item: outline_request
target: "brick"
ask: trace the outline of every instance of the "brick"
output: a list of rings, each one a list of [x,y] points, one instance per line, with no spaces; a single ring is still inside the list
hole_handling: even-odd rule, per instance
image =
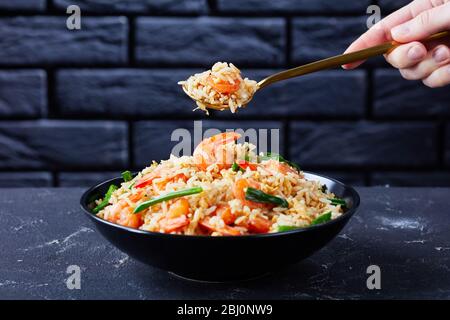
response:
[[[328,58],[328,57],[343,53],[346,48],[364,32],[367,30],[366,23],[366,17],[343,17],[339,18],[319,17],[303,17],[293,19],[292,26],[292,60],[296,63],[301,63],[310,62],[314,60]]]
[[[307,116],[334,117],[359,117],[363,116],[365,111],[366,90],[366,75],[364,71],[359,70],[352,72],[347,72],[342,70],[334,71],[321,72],[292,79],[275,84],[257,93],[249,106],[238,111],[238,117],[273,116]],[[260,80],[269,75],[279,70],[243,70],[243,75],[252,79]],[[324,94],[324,83],[326,83],[326,94]],[[224,115],[232,116],[228,112]]]
[[[435,165],[437,161],[437,144],[436,140],[437,132],[435,125],[424,123],[406,123],[336,122],[323,123],[303,122],[295,122],[291,124],[290,137],[291,141],[295,141],[291,146],[291,157],[306,169],[310,167],[335,167],[352,166],[357,167],[372,166],[383,167],[392,166],[417,167],[427,165]]]
[[[446,88],[438,88],[432,89],[427,87],[420,81],[408,81],[402,78],[397,70],[376,70],[374,74],[374,101],[373,106],[374,108],[373,115],[383,117],[390,117],[427,116],[450,115],[450,107],[449,103],[450,97],[450,91]]]
[[[445,147],[445,152],[444,150],[445,156],[444,154],[446,164],[449,166],[450,166],[450,124],[447,124],[446,129]]]
[[[217,61],[232,61],[239,66],[246,65],[264,66],[269,65],[281,65],[284,61],[285,35],[284,20],[275,18],[213,18],[209,17],[191,18],[153,18],[146,17],[136,19],[136,60],[143,63],[174,65],[196,65],[208,67]]]
[[[31,118],[35,117],[39,117],[46,114],[47,110],[47,98],[46,73],[41,70],[16,70],[12,71],[0,71],[0,118],[19,117]]]
[[[357,172],[335,171],[320,171],[319,174],[322,174],[326,176],[337,180],[348,185],[353,186],[364,186],[366,185],[365,180],[365,176],[364,172]]]
[[[380,8],[383,15],[384,16],[392,12],[393,11],[397,10],[411,2],[411,0],[378,0],[378,4]]]
[[[0,172],[0,188],[13,188],[28,187],[26,188],[35,187],[52,187],[53,180],[51,172]]]
[[[46,6],[46,0],[13,0],[15,1],[7,0],[1,0],[0,3],[0,10],[11,11],[41,11],[45,10]]]
[[[107,180],[120,176],[120,172],[61,172],[58,176],[58,186],[63,187],[90,187]]]
[[[83,12],[113,13],[138,13],[142,14],[146,13],[153,14],[174,14],[207,13],[207,0],[138,0],[111,0],[107,1],[101,0],[54,0],[55,6],[60,9],[64,9],[73,4],[78,5]]]
[[[199,71],[198,69],[168,70],[156,69],[152,70],[136,69],[109,69],[76,70],[64,70],[57,73],[56,77],[57,85],[56,94],[61,113],[65,115],[98,115],[110,117],[133,117],[138,118],[156,116],[193,116],[194,102],[184,94],[177,82],[186,78],[190,75]],[[204,117],[204,113],[196,112],[197,117]]]
[[[0,50],[0,64],[5,65],[54,64],[94,64],[98,63],[115,64],[126,62],[127,58],[127,19],[123,17],[83,17],[81,23],[81,30],[67,30],[66,25],[66,17],[50,17],[37,16],[33,17],[22,17],[0,18],[0,39],[2,39],[2,50]]]
[[[450,172],[377,172],[372,175],[372,185],[387,185],[391,186],[412,187],[450,187]]]
[[[283,13],[327,13],[364,13],[371,0],[366,0],[357,1],[349,0],[332,1],[326,0],[317,0],[313,1],[307,0],[236,0],[218,0],[217,5],[218,10],[223,12],[252,13],[266,13],[270,14]]]
[[[54,169],[59,170],[65,168],[93,168],[109,169],[127,167],[127,127],[125,123],[108,121],[73,121],[42,120],[38,121],[13,121],[0,124],[0,169]]]
[[[192,121],[142,121],[136,123],[133,128],[133,155],[135,168],[141,168],[150,164],[152,160],[158,161],[168,159],[170,154],[175,146],[182,142],[186,142],[188,146],[190,141],[190,147],[186,155],[190,155],[194,147],[194,142],[197,138],[193,136],[194,124]],[[281,147],[280,153],[283,153],[282,145],[284,147],[283,126],[281,122],[271,121],[214,121],[210,120],[201,122],[203,130],[199,132],[208,136],[216,133],[211,131],[206,131],[209,129],[217,129],[223,132],[229,129],[239,129],[246,130],[252,128],[256,130],[263,129],[268,129],[268,139],[277,137],[269,132],[270,129],[279,129],[279,133],[280,139],[279,144]],[[172,132],[177,129],[180,129],[191,133],[185,138],[189,140],[181,139],[179,133],[174,135],[173,141],[171,141]],[[201,140],[201,136],[197,139]]]
[[[171,142],[171,136],[172,132],[177,129],[184,129],[192,131],[192,122],[188,121],[141,121],[143,122],[138,122],[133,125],[133,134],[132,138],[133,144],[132,148],[134,163],[132,164],[134,168],[140,168],[150,165],[153,160],[158,161],[168,159],[172,149],[178,142]]]

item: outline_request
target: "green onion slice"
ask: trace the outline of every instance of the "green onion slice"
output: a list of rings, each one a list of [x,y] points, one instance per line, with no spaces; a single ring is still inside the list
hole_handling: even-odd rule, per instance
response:
[[[288,201],[280,197],[275,196],[265,193],[262,191],[254,188],[248,187],[245,194],[245,199],[248,200],[261,203],[273,204],[280,207],[284,207],[286,208],[289,206]]]
[[[193,188],[185,189],[172,192],[166,194],[152,199],[141,203],[134,209],[133,213],[137,213],[146,209],[156,204],[176,198],[190,195],[200,193],[204,190],[200,187],[195,187]]]
[[[96,206],[93,210],[94,213],[98,213],[98,212],[106,207],[109,203],[112,193],[118,189],[118,187],[114,185],[110,185],[101,203]]]
[[[331,203],[331,205],[338,206],[336,205],[341,205],[342,207],[346,207],[346,203],[345,200],[338,198],[332,198],[334,199],[330,199]]]
[[[279,226],[278,227],[278,232],[282,232],[294,230],[298,229],[301,227],[293,226],[285,225],[281,225]]]
[[[122,172],[121,174],[124,181],[125,182],[131,181],[133,179],[132,174],[131,172],[127,170],[127,171]]]
[[[328,213],[323,214],[315,219],[311,222],[311,225],[315,225],[319,224],[324,223],[331,220],[331,216],[332,216],[331,212],[326,212]]]

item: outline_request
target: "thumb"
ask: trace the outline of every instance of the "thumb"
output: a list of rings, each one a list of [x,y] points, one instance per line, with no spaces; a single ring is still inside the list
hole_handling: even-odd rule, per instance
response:
[[[393,39],[398,42],[403,43],[419,40],[421,40],[433,34],[450,29],[450,2],[446,2],[446,3],[428,10],[422,12],[411,20],[392,28],[391,33]]]

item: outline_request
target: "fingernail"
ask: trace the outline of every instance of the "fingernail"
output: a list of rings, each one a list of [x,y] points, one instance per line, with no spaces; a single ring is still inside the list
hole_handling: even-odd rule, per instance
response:
[[[450,58],[450,54],[448,48],[444,47],[438,47],[433,53],[433,58],[437,63],[441,63],[449,59]]]
[[[399,37],[405,36],[405,35],[409,34],[410,31],[408,27],[403,25],[395,27],[391,30],[392,38],[393,36],[394,40]]]
[[[415,45],[409,49],[407,54],[409,59],[416,61],[424,58],[426,54],[421,46]]]

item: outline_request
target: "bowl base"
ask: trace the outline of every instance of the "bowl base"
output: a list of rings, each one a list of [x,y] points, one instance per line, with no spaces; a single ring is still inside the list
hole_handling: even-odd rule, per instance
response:
[[[174,277],[185,281],[189,281],[203,283],[222,283],[243,282],[255,280],[266,277],[272,274],[272,272],[265,272],[265,273],[252,276],[235,278],[223,279],[216,279],[212,278],[210,279],[196,278],[195,276],[179,274],[174,272],[168,271],[169,274]]]

